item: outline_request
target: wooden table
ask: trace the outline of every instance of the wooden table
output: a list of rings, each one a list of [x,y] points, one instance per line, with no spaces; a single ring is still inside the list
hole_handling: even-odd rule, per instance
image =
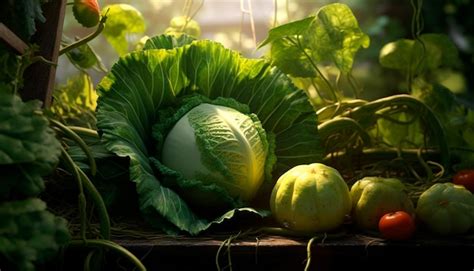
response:
[[[456,270],[474,270],[474,244],[471,240],[463,239],[417,239],[407,242],[388,242],[381,239],[360,235],[350,235],[341,239],[314,243],[312,247],[312,257],[310,270]],[[223,242],[228,237],[224,235],[220,237],[188,237],[184,236],[172,237],[162,235],[150,240],[129,240],[125,239],[115,240],[140,258],[149,270],[217,270],[216,263],[216,255]],[[303,270],[306,263],[308,238],[291,238],[269,235],[247,237],[233,241],[230,247],[232,270]],[[219,259],[221,270],[231,270],[227,265],[228,261],[226,249],[222,248]]]

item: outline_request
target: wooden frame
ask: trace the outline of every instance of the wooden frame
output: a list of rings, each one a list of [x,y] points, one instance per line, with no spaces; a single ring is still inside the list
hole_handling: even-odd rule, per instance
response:
[[[66,0],[55,0],[47,3],[42,6],[43,14],[46,19],[45,23],[36,23],[37,30],[30,42],[39,46],[39,50],[38,54],[47,60],[57,63],[62,35],[66,3]],[[28,100],[37,99],[42,101],[44,107],[50,107],[52,100],[52,92],[54,87],[56,71],[56,67],[53,65],[37,62],[26,69],[24,76],[24,88],[19,92],[24,100]],[[19,54],[24,54],[29,46],[19,38],[3,24],[0,23],[0,38],[4,41]]]

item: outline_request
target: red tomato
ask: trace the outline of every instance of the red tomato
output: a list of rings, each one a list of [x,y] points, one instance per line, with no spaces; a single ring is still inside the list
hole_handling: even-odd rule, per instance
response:
[[[453,183],[458,185],[462,185],[472,193],[474,193],[474,169],[468,169],[466,170],[462,170],[458,172],[457,172],[453,178]]]
[[[412,216],[406,212],[402,211],[398,211],[396,212],[388,213],[381,217],[379,221],[379,230],[384,238],[392,240],[407,240],[412,236],[415,231],[416,226],[414,220]]]

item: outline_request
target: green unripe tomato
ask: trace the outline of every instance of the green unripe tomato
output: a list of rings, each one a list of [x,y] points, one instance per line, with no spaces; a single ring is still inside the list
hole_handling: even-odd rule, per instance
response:
[[[474,196],[465,187],[449,183],[439,183],[432,186],[421,194],[418,201],[416,212],[418,218],[433,232],[442,235],[462,234],[468,232],[474,225]]]
[[[273,214],[277,221],[285,227],[298,232],[321,232],[331,230],[338,227],[343,223],[345,215],[350,214],[351,202],[348,186],[337,170],[319,163],[314,163],[307,165],[300,165],[293,168],[288,171],[279,178],[272,191],[270,202],[270,206]]]
[[[351,189],[352,205],[352,218],[357,226],[360,228],[370,230],[377,230],[380,218],[385,214],[398,211],[404,211],[410,214],[414,214],[414,207],[406,192],[406,189],[403,183],[399,180],[395,178],[366,177],[354,183]]]
[[[99,23],[100,17],[100,9],[97,0],[74,0],[73,10],[73,14],[76,19],[79,23],[85,27],[91,27],[95,26]]]

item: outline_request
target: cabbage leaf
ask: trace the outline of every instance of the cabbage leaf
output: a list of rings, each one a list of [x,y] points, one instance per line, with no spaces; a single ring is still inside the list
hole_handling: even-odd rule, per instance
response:
[[[267,134],[272,134],[275,139],[275,152],[277,161],[272,172],[273,176],[277,177],[293,166],[321,160],[323,150],[320,146],[317,131],[317,117],[304,92],[295,88],[285,74],[262,59],[247,59],[215,42],[209,41],[195,41],[181,37],[179,41],[164,35],[148,40],[144,50],[133,52],[120,58],[98,87],[99,96],[97,113],[98,125],[107,148],[119,156],[130,158],[130,178],[136,185],[140,208],[145,218],[152,224],[169,233],[187,232],[191,234],[197,234],[214,224],[218,224],[242,212],[263,216],[269,213],[249,208],[239,208],[228,211],[220,216],[209,219],[199,216],[177,191],[166,185],[154,173],[152,160],[157,157],[155,143],[152,134],[152,127],[159,120],[164,108],[177,106],[181,99],[193,94],[197,94],[213,99],[221,97],[234,99],[238,102],[247,105],[252,113],[258,116]]]

